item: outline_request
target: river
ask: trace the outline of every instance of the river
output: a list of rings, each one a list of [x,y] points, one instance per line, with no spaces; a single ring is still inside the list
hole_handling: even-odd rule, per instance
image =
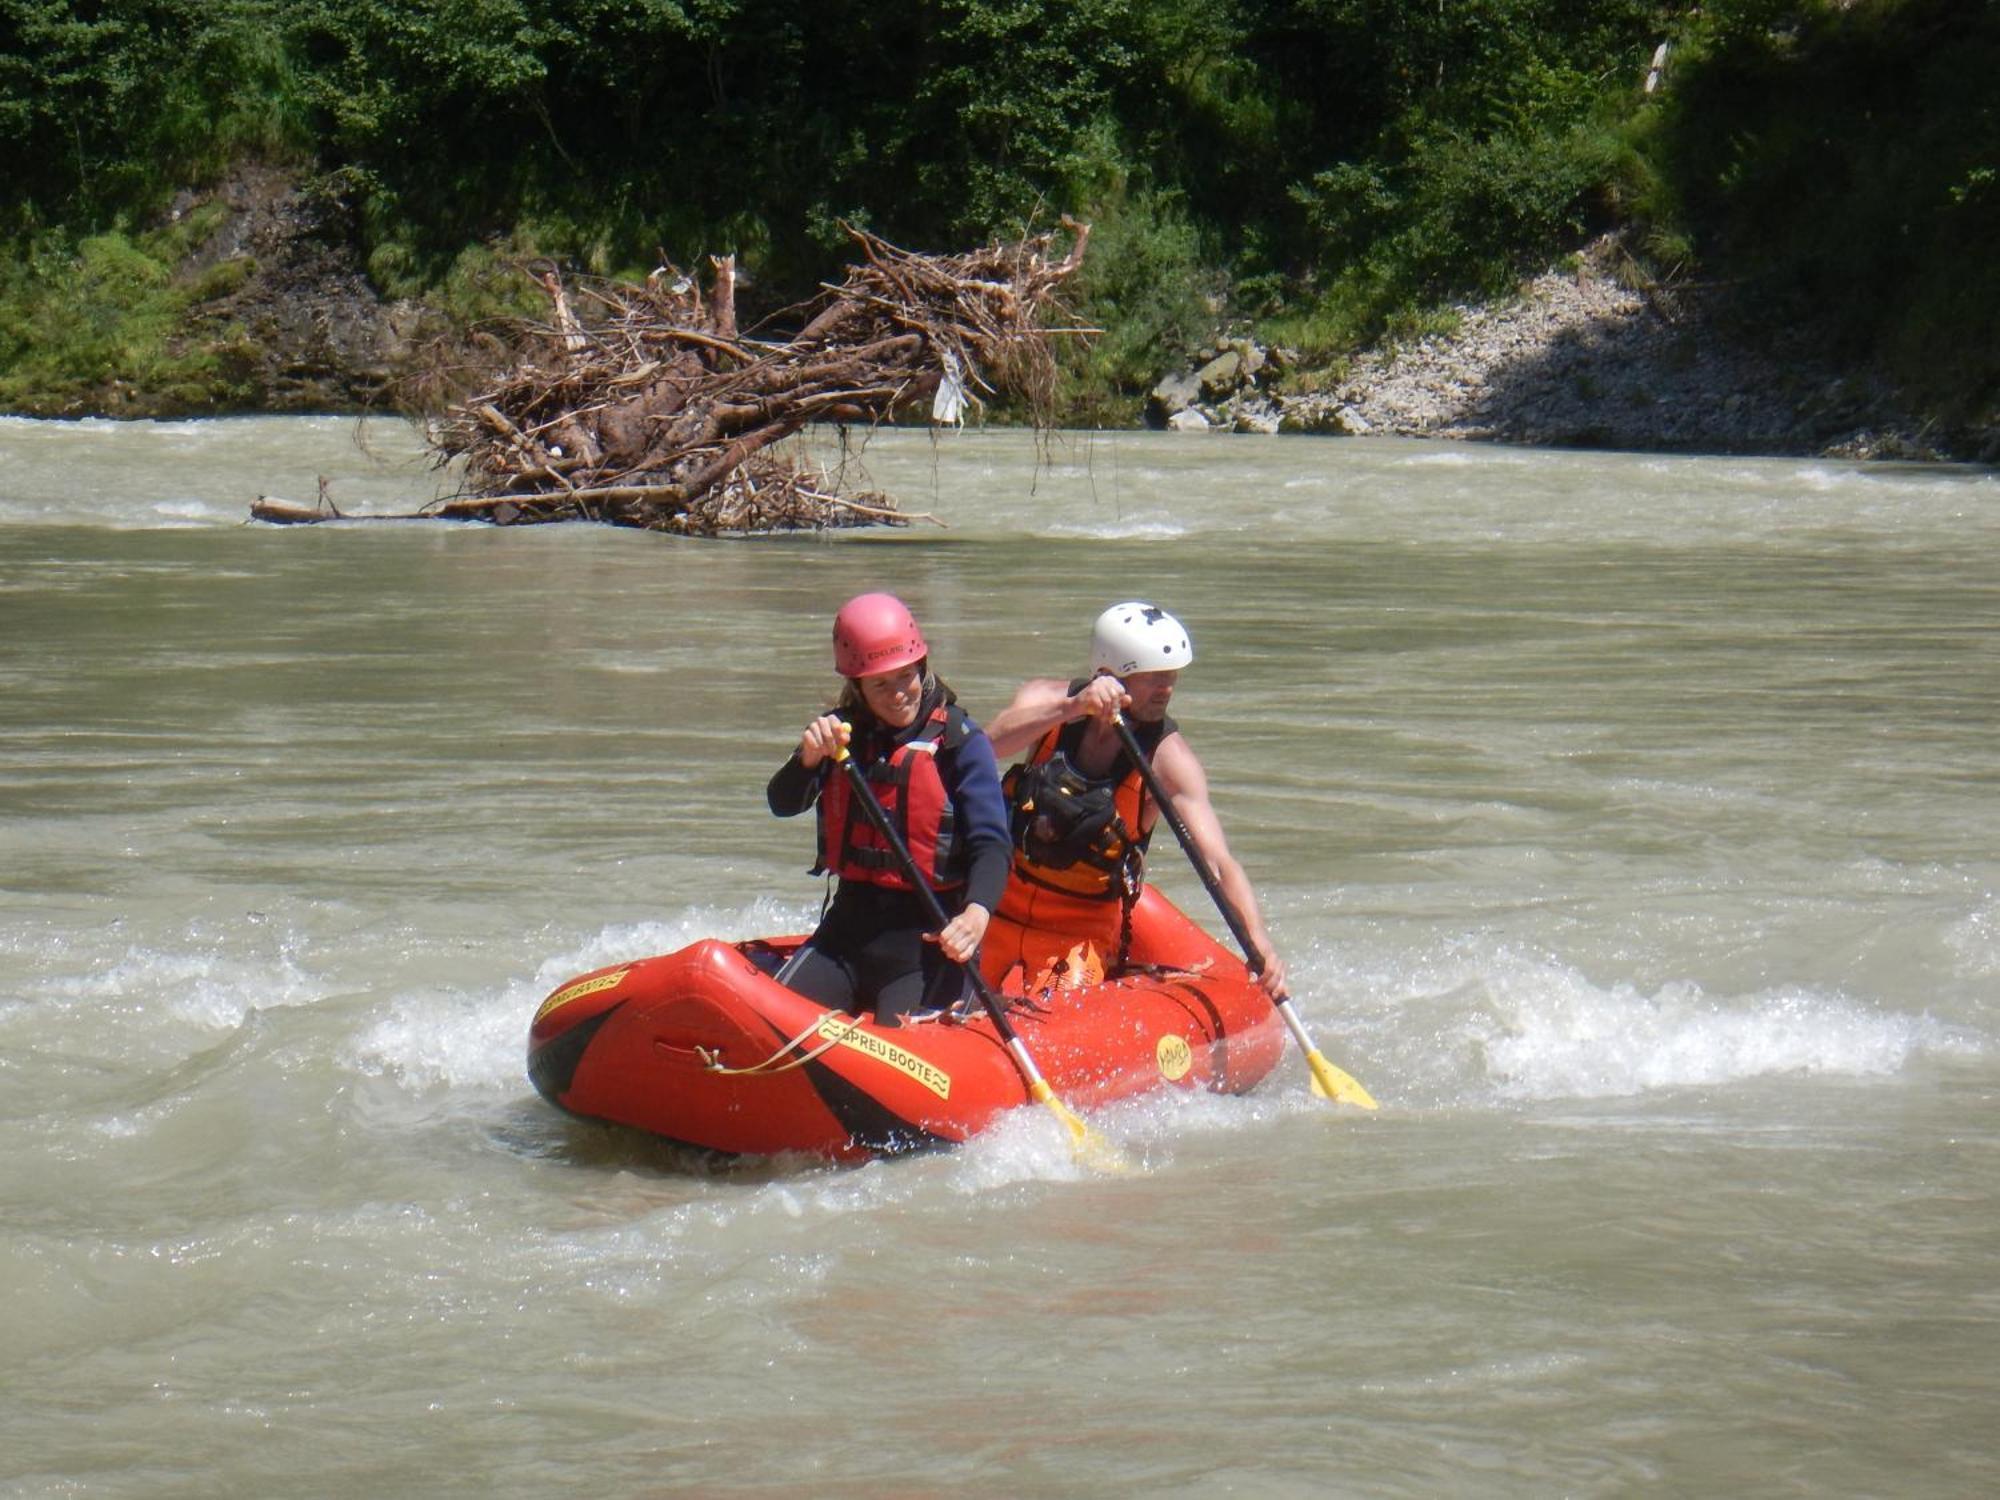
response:
[[[860,454],[869,481],[946,526],[714,543],[586,527],[244,524],[256,494],[404,511],[434,493],[415,440],[397,425],[294,418],[126,425],[0,422],[0,1494],[26,1496],[1170,1497],[1764,1495],[1973,1496],[2000,1486],[2000,476],[1985,470],[1477,448],[1402,441],[889,433]],[[1295,1055],[1249,1097],[1159,1096],[1094,1119],[1142,1168],[1108,1177],[1078,1168],[1046,1111],[1025,1110],[960,1152],[841,1170],[790,1162],[707,1171],[650,1142],[561,1117],[525,1081],[524,1032],[537,1001],[571,974],[708,935],[800,930],[819,910],[807,827],[766,814],[761,784],[832,687],[826,624],[841,599],[872,587],[904,595],[967,706],[990,716],[1020,676],[1079,671],[1098,608],[1150,596],[1189,623],[1197,654],[1174,699],[1322,1049],[1382,1101],[1367,1117],[1316,1101]],[[1154,872],[1176,901],[1222,931],[1169,841]]]

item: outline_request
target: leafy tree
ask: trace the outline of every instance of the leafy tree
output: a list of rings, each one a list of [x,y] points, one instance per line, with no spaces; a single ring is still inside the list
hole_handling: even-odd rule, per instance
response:
[[[2000,396],[2000,280],[1994,269],[2000,223],[2000,8],[1977,0],[1859,0],[1852,4],[1779,4],[1774,0],[1724,0],[1707,9],[1688,35],[1686,55],[1647,140],[1663,186],[1647,207],[1681,224],[1710,272],[1723,268],[1743,286],[1746,314],[1783,322],[1806,320],[1834,332],[1850,356],[1887,358],[1910,382],[1950,408],[1971,410]]]
[[[99,223],[109,215],[148,208],[193,177],[204,177],[238,154],[278,154],[304,147],[304,135],[295,105],[295,79],[274,27],[281,0],[102,0],[88,5],[50,0],[0,0],[0,150],[8,159],[14,189],[5,208],[18,227],[67,218]]]

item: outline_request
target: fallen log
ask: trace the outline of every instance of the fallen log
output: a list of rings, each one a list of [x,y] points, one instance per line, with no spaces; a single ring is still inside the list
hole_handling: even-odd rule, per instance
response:
[[[678,486],[608,486],[590,490],[458,498],[441,501],[418,511],[402,513],[347,513],[259,495],[250,508],[251,519],[279,526],[344,521],[477,521],[500,525],[531,524],[570,518],[565,513],[578,506],[621,503],[672,504]],[[881,523],[903,525],[921,521],[944,528],[948,524],[931,512],[904,512],[892,506],[873,506],[829,492],[800,488],[800,495],[813,504],[867,519],[852,524]],[[738,534],[761,530],[810,529],[804,526],[740,525],[701,530],[705,534]],[[682,525],[662,524],[652,529],[692,532],[698,529],[691,523]]]
[[[251,519],[281,525],[314,523],[347,518],[320,508],[260,495],[252,503],[249,511]],[[363,515],[352,519],[393,519]]]

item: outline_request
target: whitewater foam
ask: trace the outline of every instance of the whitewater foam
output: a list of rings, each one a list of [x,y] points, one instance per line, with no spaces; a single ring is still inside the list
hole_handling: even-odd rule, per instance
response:
[[[1170,540],[1189,535],[1192,528],[1177,521],[1149,518],[1136,517],[1121,520],[1092,523],[1065,523],[1050,525],[1044,531],[1051,538],[1077,538],[1095,540]]]
[[[1657,1090],[1716,1086],[1776,1075],[1875,1077],[1896,1074],[1920,1053],[1979,1052],[1978,1037],[1928,1015],[1887,1011],[1861,997],[1811,986],[1782,985],[1739,994],[1713,993],[1691,979],[1672,980],[1647,993],[1627,980],[1600,982],[1558,958],[1468,940],[1459,951],[1342,975],[1337,982],[1349,1020],[1359,1019],[1384,1060],[1385,1092],[1452,1106],[1634,1096]]]
[[[429,987],[400,992],[377,1008],[372,1021],[351,1041],[345,1064],[363,1075],[389,1078],[419,1095],[438,1088],[515,1092],[523,1080],[526,1027],[540,1001],[567,980],[579,974],[621,962],[671,952],[705,936],[803,932],[811,929],[817,916],[807,905],[761,898],[746,906],[726,909],[697,907],[665,921],[609,925],[541,961],[531,973],[518,975],[495,990],[475,992]]]

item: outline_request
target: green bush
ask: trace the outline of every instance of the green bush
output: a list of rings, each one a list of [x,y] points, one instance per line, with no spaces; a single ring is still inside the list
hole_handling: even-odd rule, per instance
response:
[[[222,357],[226,339],[189,337],[186,321],[190,306],[204,297],[220,295],[247,274],[247,262],[225,261],[184,285],[174,281],[173,264],[185,247],[180,235],[170,231],[134,237],[119,229],[73,242],[56,230],[42,233],[10,261],[0,261],[0,408],[55,414],[100,407],[113,387],[126,386],[145,409],[186,410],[234,406],[248,393],[243,369]]]
[[[281,36],[286,0],[105,0],[83,7],[53,0],[0,0],[0,152],[9,162],[10,194],[0,210],[0,235],[19,235],[59,221],[102,228],[118,216],[145,216],[181,187],[212,179],[228,163],[243,156],[297,157],[311,147],[293,58]]]
[[[1670,191],[1660,195],[1663,219],[1713,275],[1723,271],[1742,287],[1744,316],[1760,321],[1816,326],[1849,358],[1881,359],[1929,400],[1953,411],[1973,412],[2000,397],[2000,279],[1991,271],[2000,235],[2000,111],[1992,81],[2000,72],[2000,8],[1967,0],[1866,0],[1778,6],[1767,0],[1724,0],[1697,22],[1646,146]]]
[[[1105,331],[1087,342],[1064,346],[1067,401],[1080,421],[1114,421],[1130,415],[1138,399],[1166,367],[1213,332],[1223,286],[1200,235],[1175,195],[1149,190],[1111,195],[1086,212],[1093,232],[1074,292],[1077,312],[1085,324]]]

